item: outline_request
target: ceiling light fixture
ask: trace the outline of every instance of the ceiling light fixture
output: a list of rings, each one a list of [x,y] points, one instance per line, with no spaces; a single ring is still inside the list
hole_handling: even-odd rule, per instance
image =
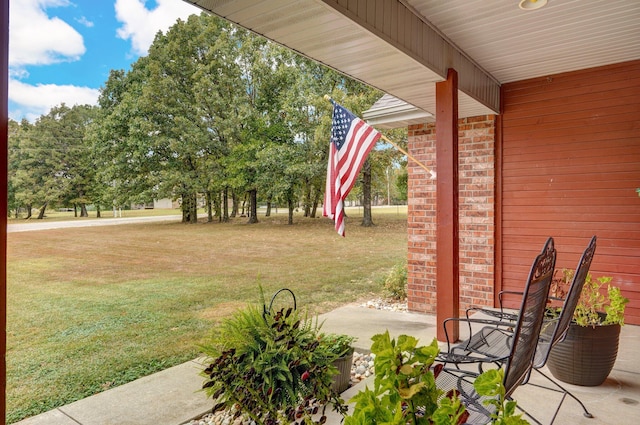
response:
[[[541,8],[546,5],[548,0],[521,0],[519,4],[520,9],[529,11],[530,10],[536,10]]]

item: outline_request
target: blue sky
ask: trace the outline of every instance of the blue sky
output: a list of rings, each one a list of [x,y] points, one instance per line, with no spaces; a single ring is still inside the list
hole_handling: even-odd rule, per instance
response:
[[[10,4],[9,91],[9,117],[15,120],[27,119],[33,122],[38,117],[47,113],[51,107],[64,103],[69,106],[77,104],[96,104],[100,87],[104,85],[111,69],[129,69],[130,65],[141,56],[145,56],[158,30],[165,32],[179,18],[184,19],[200,10],[181,0],[12,0]]]

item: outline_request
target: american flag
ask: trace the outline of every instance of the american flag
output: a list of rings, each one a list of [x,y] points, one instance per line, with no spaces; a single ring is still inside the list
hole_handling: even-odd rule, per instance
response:
[[[334,220],[336,231],[343,237],[345,233],[344,216],[344,201],[352,188],[359,172],[370,151],[382,135],[359,118],[355,117],[348,109],[331,100],[334,107],[327,174],[326,187],[323,209],[323,215]]]

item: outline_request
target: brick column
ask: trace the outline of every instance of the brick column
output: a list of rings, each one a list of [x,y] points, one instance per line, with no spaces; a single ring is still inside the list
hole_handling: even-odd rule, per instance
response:
[[[494,279],[495,185],[495,152],[494,147],[495,115],[459,119],[458,124],[458,145],[459,192],[460,312],[471,306],[493,306]],[[410,311],[436,314],[436,222],[435,209],[436,183],[423,169],[409,161],[408,166],[408,303]],[[434,122],[408,126],[408,148],[410,153],[426,165],[435,170],[435,149],[436,143]]]

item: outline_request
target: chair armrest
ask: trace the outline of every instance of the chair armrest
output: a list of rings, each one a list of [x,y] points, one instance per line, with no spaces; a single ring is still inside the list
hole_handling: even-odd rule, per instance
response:
[[[503,308],[503,296],[506,295],[518,295],[521,297],[525,294],[521,291],[511,291],[503,290],[498,293],[498,299],[500,306],[501,312]]]
[[[447,351],[451,351],[451,345],[449,336],[446,324],[451,321],[466,322],[468,326],[470,336],[473,335],[471,324],[481,324],[497,326],[507,328],[515,326],[512,322],[507,322],[499,320],[489,319],[462,318],[448,318],[443,321],[443,326],[445,334],[447,345]]]
[[[496,310],[478,307],[470,307],[465,311],[466,318],[471,319],[472,317],[472,313],[483,313],[489,316],[496,318],[491,320],[508,321],[513,322],[517,320],[517,314],[505,312],[501,309],[500,310]]]

